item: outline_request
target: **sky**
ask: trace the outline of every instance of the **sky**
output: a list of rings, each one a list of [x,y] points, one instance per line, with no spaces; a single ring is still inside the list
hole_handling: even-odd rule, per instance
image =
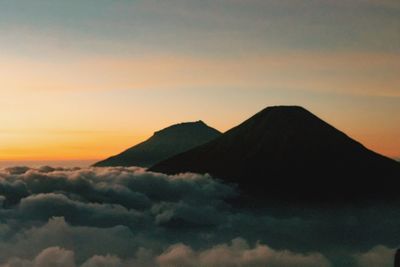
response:
[[[35,160],[92,160],[107,157],[146,139],[155,131],[175,123],[202,120],[221,131],[226,131],[267,106],[274,105],[301,105],[373,150],[394,158],[400,158],[400,2],[396,0],[351,0],[345,1],[323,0],[184,0],[119,0],[111,1],[101,0],[71,1],[51,0],[3,0],[0,4],[0,161]]]

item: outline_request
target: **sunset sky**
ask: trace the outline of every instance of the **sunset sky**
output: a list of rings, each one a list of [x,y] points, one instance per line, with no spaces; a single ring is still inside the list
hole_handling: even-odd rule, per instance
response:
[[[0,1],[0,160],[45,160],[100,159],[125,149],[147,138],[155,131],[178,122],[202,120],[221,131],[226,131],[268,105],[301,105],[373,150],[391,157],[400,158],[400,1],[396,0],[128,0],[34,0]]]

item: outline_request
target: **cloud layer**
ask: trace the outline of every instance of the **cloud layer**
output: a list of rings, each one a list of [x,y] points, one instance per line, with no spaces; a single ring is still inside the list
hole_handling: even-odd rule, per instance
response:
[[[186,174],[171,176],[148,172],[140,168],[73,168],[69,169],[46,167],[34,169],[23,166],[0,170],[0,267],[70,266],[90,267],[99,266],[157,266],[161,267],[178,266],[288,266],[308,267],[349,266],[389,266],[392,260],[395,247],[400,243],[397,228],[400,222],[400,215],[396,208],[369,207],[330,212],[310,209],[294,209],[266,205],[265,209],[244,209],[230,205],[228,200],[238,194],[234,188],[206,175]]]

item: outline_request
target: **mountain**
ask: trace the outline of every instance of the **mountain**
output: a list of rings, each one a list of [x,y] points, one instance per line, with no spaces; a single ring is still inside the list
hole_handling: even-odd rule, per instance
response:
[[[215,129],[208,126],[203,121],[198,121],[196,122],[191,122],[176,124],[159,131],[155,132],[153,136],[147,140],[126,150],[119,154],[94,164],[95,167],[118,166],[135,166],[148,167],[167,158],[190,149],[197,146],[205,143],[221,135],[221,133]]]
[[[228,131],[219,137],[205,144],[170,158],[157,164],[148,170],[152,171],[173,174],[185,172],[208,173],[227,182],[237,184],[242,192],[248,195],[264,199],[277,199],[294,201],[350,201],[359,199],[379,199],[383,197],[387,198],[398,195],[394,185],[394,179],[400,179],[400,163],[373,152],[317,117],[302,107],[294,106],[276,106],[266,108],[241,124]]]

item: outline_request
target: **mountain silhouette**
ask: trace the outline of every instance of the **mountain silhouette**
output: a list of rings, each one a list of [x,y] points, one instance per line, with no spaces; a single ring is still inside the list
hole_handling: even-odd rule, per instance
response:
[[[373,152],[317,117],[302,107],[294,106],[277,106],[266,108],[241,124],[233,128],[217,138],[205,144],[170,158],[157,164],[149,169],[150,171],[174,174],[185,172],[208,173],[227,182],[237,184],[242,192],[248,195],[264,199],[269,199],[317,201],[345,201],[361,199],[379,199],[383,197],[387,198],[398,194],[393,183],[395,179],[400,179],[400,164],[393,160]]]
[[[147,140],[126,150],[119,154],[94,164],[95,167],[118,166],[133,166],[148,167],[162,160],[207,142],[217,137],[222,134],[215,129],[208,126],[202,121],[198,121],[196,122],[191,122],[176,124],[159,131],[155,132],[153,136]]]

